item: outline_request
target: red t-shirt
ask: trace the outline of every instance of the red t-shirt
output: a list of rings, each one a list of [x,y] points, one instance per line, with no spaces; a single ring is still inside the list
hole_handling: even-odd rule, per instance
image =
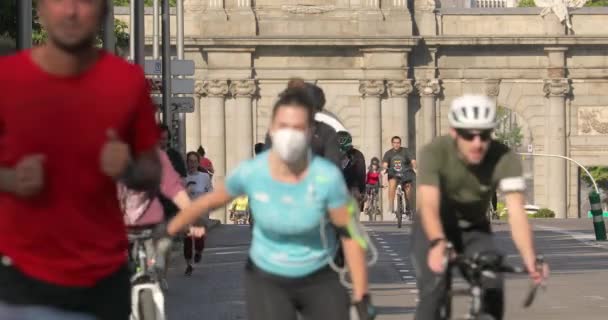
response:
[[[375,185],[379,183],[380,174],[379,172],[375,172],[369,171],[367,174],[366,184],[371,185]]]
[[[113,128],[130,147],[135,156],[156,147],[159,135],[153,106],[142,70],[118,57],[102,52],[95,65],[81,75],[70,77],[55,76],[45,72],[32,60],[30,50],[12,56],[0,57],[0,140],[0,167],[13,167],[25,155],[44,154],[45,187],[41,194],[31,199],[24,199],[5,193],[0,193],[0,253],[11,258],[16,268],[33,278],[55,284],[70,286],[89,286],[118,270],[126,261],[127,241],[123,219],[117,198],[116,183],[101,171],[100,154],[107,137],[107,130]]]

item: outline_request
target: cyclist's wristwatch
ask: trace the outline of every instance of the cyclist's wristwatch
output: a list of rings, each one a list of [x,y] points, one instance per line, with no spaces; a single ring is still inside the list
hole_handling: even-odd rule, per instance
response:
[[[432,240],[431,239],[429,246],[429,248],[433,248],[439,244],[441,242],[446,241],[446,239],[444,238],[436,238]]]

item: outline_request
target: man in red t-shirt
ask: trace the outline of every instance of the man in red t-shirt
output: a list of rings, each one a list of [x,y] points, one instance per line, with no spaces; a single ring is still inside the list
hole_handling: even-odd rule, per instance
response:
[[[80,1],[39,0],[37,4],[40,18],[48,34],[46,45],[0,59],[0,141],[0,319],[21,319],[32,312],[40,312],[40,307],[33,310],[27,306],[41,306],[43,311],[37,318],[43,319],[57,311],[87,314],[99,320],[128,320],[130,313],[130,283],[126,255],[128,244],[122,215],[117,197],[116,183],[120,182],[134,190],[151,190],[159,185],[161,169],[156,148],[159,134],[154,115],[154,110],[142,69],[110,54],[102,52],[93,46],[106,12],[106,0]]]

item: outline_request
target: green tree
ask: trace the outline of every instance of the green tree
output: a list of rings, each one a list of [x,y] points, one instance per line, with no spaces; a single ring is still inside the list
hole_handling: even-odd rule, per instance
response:
[[[592,166],[587,168],[600,189],[604,190],[608,190],[608,167],[604,166]],[[581,179],[589,186],[593,185],[590,178],[588,176],[584,171],[581,171]]]
[[[16,0],[0,0],[0,37],[7,37],[11,39],[16,39],[17,35],[17,27]],[[127,32],[128,26],[123,22],[115,19],[115,26],[116,44],[118,52],[128,46],[129,42],[129,36]],[[34,0],[34,8],[32,13],[33,17],[33,30],[32,39],[34,44],[39,44],[44,42],[47,36],[46,33],[40,24],[35,7],[36,0]],[[128,6],[130,1],[128,0],[113,0],[114,6]],[[152,0],[145,0],[144,2],[146,6],[152,6],[153,2]],[[176,0],[169,0],[171,6],[176,6]],[[98,37],[98,44],[101,45],[101,38]]]
[[[518,2],[518,7],[534,7],[536,6],[534,2],[534,0],[522,0]]]
[[[499,106],[497,110],[498,127],[495,131],[496,139],[501,142],[505,144],[511,148],[515,149],[521,146],[523,138],[522,128],[515,122],[510,118],[514,116],[511,111],[507,108]]]

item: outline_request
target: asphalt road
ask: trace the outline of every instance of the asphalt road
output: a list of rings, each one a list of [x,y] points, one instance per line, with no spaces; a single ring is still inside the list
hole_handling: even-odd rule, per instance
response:
[[[578,221],[539,220],[534,222],[536,243],[539,251],[544,254],[552,269],[552,274],[545,291],[540,291],[533,306],[524,310],[521,305],[529,285],[526,276],[509,276],[507,282],[507,310],[506,319],[599,320],[608,318],[608,246],[598,245],[592,241],[592,225],[588,220]],[[250,240],[250,232],[247,226],[220,225],[211,231],[201,264],[196,265],[193,275],[189,278],[183,275],[185,266],[180,252],[176,251],[169,278],[170,288],[167,298],[168,320],[185,319],[225,320],[246,319],[242,273]],[[370,278],[374,301],[380,313],[379,320],[400,319],[413,319],[417,296],[413,269],[409,260],[409,224],[398,230],[393,222],[366,224],[380,253],[379,262],[371,269]],[[509,256],[509,261],[515,264],[521,263],[510,237],[508,225],[499,223],[494,225],[498,247]],[[468,302],[462,298],[455,301],[456,314],[462,314]]]

